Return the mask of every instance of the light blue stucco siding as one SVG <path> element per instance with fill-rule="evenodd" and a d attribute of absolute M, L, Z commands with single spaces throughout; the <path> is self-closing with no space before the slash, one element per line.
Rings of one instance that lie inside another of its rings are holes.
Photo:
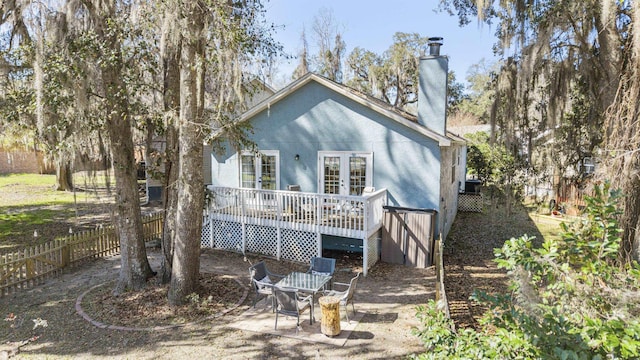
<path fill-rule="evenodd" d="M 341 151 L 368 152 L 373 154 L 373 185 L 376 189 L 387 188 L 390 205 L 423 208 L 438 209 L 440 197 L 440 148 L 437 142 L 409 128 L 314 81 L 310 82 L 253 117 L 251 121 L 253 132 L 250 137 L 257 145 L 259 150 L 278 150 L 280 162 L 280 189 L 286 189 L 288 184 L 299 184 L 304 192 L 318 192 L 318 151 Z M 239 183 L 238 160 L 234 150 L 227 150 L 227 155 L 212 155 L 212 181 L 214 185 L 237 187 Z M 297 153 L 299 160 L 294 160 Z"/>

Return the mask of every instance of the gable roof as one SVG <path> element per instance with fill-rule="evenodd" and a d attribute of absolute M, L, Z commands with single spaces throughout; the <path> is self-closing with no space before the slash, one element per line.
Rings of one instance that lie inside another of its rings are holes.
<path fill-rule="evenodd" d="M 342 95 L 357 103 L 366 107 L 392 120 L 425 136 L 438 142 L 440 146 L 450 146 L 451 142 L 455 140 L 447 136 L 443 136 L 432 130 L 418 123 L 415 116 L 392 106 L 381 100 L 365 94 L 342 84 L 337 83 L 322 76 L 312 73 L 307 74 L 288 85 L 244 113 L 236 120 L 240 122 L 248 121 L 254 116 L 278 102 L 312 81 L 314 81 Z"/>

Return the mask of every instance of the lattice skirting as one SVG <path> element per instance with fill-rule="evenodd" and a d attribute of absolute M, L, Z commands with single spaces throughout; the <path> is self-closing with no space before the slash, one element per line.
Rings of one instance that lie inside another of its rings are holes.
<path fill-rule="evenodd" d="M 257 253 L 277 257 L 277 230 L 275 227 L 263 226 L 247 224 L 245 229 L 246 233 L 246 251 L 253 253 Z"/>
<path fill-rule="evenodd" d="M 309 262 L 311 258 L 317 255 L 318 248 L 317 243 L 317 235 L 314 233 L 288 229 L 283 229 L 281 234 L 282 244 L 282 258 L 294 261 L 303 262 Z"/>
<path fill-rule="evenodd" d="M 378 261 L 380 240 L 381 234 L 375 234 L 368 238 L 368 242 L 366 252 L 367 250 L 367 263 L 366 265 L 367 269 L 371 269 L 375 264 Z"/>
<path fill-rule="evenodd" d="M 203 221 L 203 225 L 201 237 L 201 247 L 206 247 L 210 248 L 213 247 L 212 239 L 211 234 L 211 227 L 210 225 L 208 216 L 204 216 Z"/>
<path fill-rule="evenodd" d="M 289 229 L 280 229 L 279 237 L 277 227 L 259 225 L 245 224 L 246 252 L 262 254 L 276 258 L 304 263 L 308 263 L 312 257 L 318 256 L 318 234 L 311 232 Z M 241 223 L 221 220 L 214 220 L 210 222 L 205 217 L 203 225 L 201 246 L 243 252 L 243 229 Z M 367 263 L 363 265 L 365 269 L 370 269 L 379 259 L 380 234 L 376 233 L 368 239 L 367 249 L 363 249 L 367 255 Z"/>
<path fill-rule="evenodd" d="M 458 194 L 458 211 L 465 212 L 482 212 L 483 208 L 483 199 L 482 194 L 465 194 Z"/>
<path fill-rule="evenodd" d="M 243 251 L 242 228 L 241 223 L 219 220 L 212 220 L 213 247 L 215 248 L 232 250 L 240 252 Z"/>
<path fill-rule="evenodd" d="M 273 257 L 278 257 L 278 248 L 280 248 L 280 259 L 308 263 L 313 256 L 317 256 L 318 246 L 316 233 L 289 229 L 281 229 L 280 235 L 281 243 L 278 247 L 278 231 L 275 227 L 245 224 L 246 248 L 247 252 L 262 254 Z M 210 223 L 206 217 L 203 223 L 201 246 L 243 252 L 242 224 L 235 222 L 214 220 Z"/>

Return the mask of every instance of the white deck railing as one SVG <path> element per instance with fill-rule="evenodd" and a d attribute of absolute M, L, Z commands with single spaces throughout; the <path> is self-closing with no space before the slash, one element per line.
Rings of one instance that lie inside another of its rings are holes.
<path fill-rule="evenodd" d="M 265 225 L 298 230 L 310 231 L 324 234 L 364 239 L 380 229 L 382 225 L 383 207 L 387 202 L 387 190 L 383 189 L 361 196 L 347 196 L 285 191 L 248 189 L 208 186 L 208 202 L 207 213 L 214 219 L 239 222 L 245 224 Z"/>

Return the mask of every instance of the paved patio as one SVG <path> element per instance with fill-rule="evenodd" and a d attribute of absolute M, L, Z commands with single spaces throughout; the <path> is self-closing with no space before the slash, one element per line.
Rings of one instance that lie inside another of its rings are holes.
<path fill-rule="evenodd" d="M 342 306 L 341 309 L 341 333 L 334 337 L 325 336 L 321 331 L 321 316 L 319 306 L 316 306 L 314 311 L 315 319 L 314 323 L 310 325 L 308 313 L 302 314 L 300 320 L 300 329 L 296 325 L 296 318 L 279 315 L 278 329 L 274 329 L 275 316 L 271 309 L 271 304 L 268 299 L 264 299 L 256 304 L 256 308 L 251 307 L 230 324 L 232 328 L 264 334 L 283 336 L 301 341 L 316 343 L 322 343 L 337 346 L 344 346 L 351 334 L 355 330 L 365 313 L 356 311 L 356 315 L 350 317 L 350 323 L 345 320 Z M 351 305 L 349 305 L 349 309 L 350 315 L 352 310 Z"/>

